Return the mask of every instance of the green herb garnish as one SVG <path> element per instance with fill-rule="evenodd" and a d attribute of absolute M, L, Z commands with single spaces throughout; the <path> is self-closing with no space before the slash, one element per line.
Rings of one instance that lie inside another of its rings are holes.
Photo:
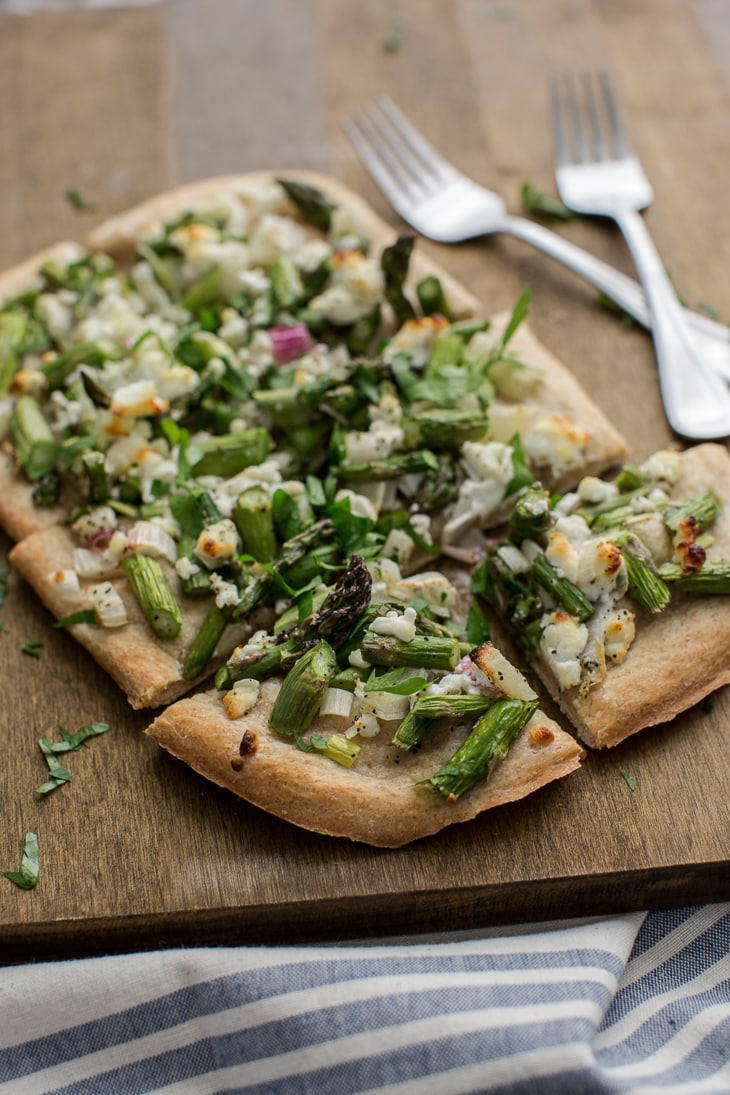
<path fill-rule="evenodd" d="M 27 890 L 33 889 L 37 885 L 39 873 L 39 864 L 38 860 L 39 848 L 37 835 L 33 832 L 27 832 L 22 843 L 22 857 L 19 871 L 6 871 L 2 874 L 10 881 L 19 888 Z"/>

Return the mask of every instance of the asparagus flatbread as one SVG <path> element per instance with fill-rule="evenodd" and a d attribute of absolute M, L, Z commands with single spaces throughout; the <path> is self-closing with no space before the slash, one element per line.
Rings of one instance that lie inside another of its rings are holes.
<path fill-rule="evenodd" d="M 628 467 L 614 480 L 584 479 L 575 491 L 557 499 L 538 486 L 522 495 L 511 517 L 509 537 L 491 548 L 476 582 L 514 630 L 513 635 L 585 743 L 596 748 L 613 746 L 643 728 L 672 719 L 730 680 L 730 453 L 720 445 L 704 444 L 683 452 L 659 452 L 639 468 Z"/>
<path fill-rule="evenodd" d="M 259 175 L 213 180 L 171 192 L 97 228 L 85 252 L 57 250 L 6 275 L 0 319 L 0 432 L 4 438 L 0 522 L 18 542 L 11 560 L 46 604 L 124 688 L 134 706 L 158 705 L 212 672 L 253 624 L 252 612 L 272 609 L 278 598 L 303 598 L 356 551 L 392 558 L 407 573 L 442 546 L 458 554 L 470 533 L 500 521 L 513 497 L 536 475 L 560 489 L 622 461 L 626 444 L 564 368 L 537 344 L 524 326 L 525 297 L 511 315 L 481 320 L 477 302 L 442 272 L 411 253 L 413 240 L 393 235 L 356 196 L 330 180 L 307 176 L 283 182 Z"/>

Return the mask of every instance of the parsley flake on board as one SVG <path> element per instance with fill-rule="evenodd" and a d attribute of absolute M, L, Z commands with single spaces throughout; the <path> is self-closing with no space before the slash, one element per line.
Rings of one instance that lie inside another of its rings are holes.
<path fill-rule="evenodd" d="M 81 726 L 78 730 L 71 732 L 59 725 L 59 731 L 62 741 L 53 743 L 46 738 L 39 739 L 39 746 L 45 758 L 49 771 L 49 779 L 44 783 L 36 788 L 36 795 L 43 796 L 50 793 L 62 785 L 71 781 L 72 777 L 70 770 L 63 766 L 57 758 L 57 754 L 78 750 L 87 740 L 107 732 L 111 727 L 102 721 Z"/>
<path fill-rule="evenodd" d="M 635 792 L 636 788 L 636 783 L 633 777 L 622 771 L 621 770 L 621 775 L 624 780 L 629 788 L 631 792 Z"/>
<path fill-rule="evenodd" d="M 79 212 L 91 212 L 97 209 L 96 203 L 87 201 L 79 192 L 76 188 L 70 187 L 66 189 L 64 196 L 73 209 Z"/>
<path fill-rule="evenodd" d="M 28 640 L 22 644 L 21 651 L 25 654 L 36 658 L 40 658 L 43 645 L 42 641 L 38 640 Z"/>
<path fill-rule="evenodd" d="M 39 872 L 39 863 L 38 858 L 39 848 L 37 835 L 32 832 L 27 832 L 22 843 L 22 857 L 19 871 L 4 871 L 2 875 L 19 888 L 27 890 L 33 889 L 37 885 Z"/>

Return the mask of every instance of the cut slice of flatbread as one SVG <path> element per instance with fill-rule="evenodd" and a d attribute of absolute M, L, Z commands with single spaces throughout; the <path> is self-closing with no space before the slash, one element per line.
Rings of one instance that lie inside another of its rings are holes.
<path fill-rule="evenodd" d="M 205 777 L 272 814 L 308 830 L 383 847 L 397 847 L 435 833 L 452 824 L 469 820 L 487 809 L 520 799 L 579 768 L 582 750 L 578 743 L 538 709 L 490 778 L 476 785 L 455 803 L 447 801 L 431 789 L 417 786 L 451 756 L 460 743 L 459 731 L 448 728 L 431 732 L 437 736 L 417 752 L 396 751 L 385 728 L 378 737 L 364 740 L 356 764 L 349 770 L 322 756 L 301 751 L 292 739 L 279 736 L 268 727 L 268 717 L 280 685 L 277 679 L 263 683 L 259 701 L 243 719 L 229 719 L 217 692 L 207 692 L 177 702 L 160 715 L 146 731 L 157 743 Z M 247 738 L 243 757 L 240 747 L 244 734 Z"/>
<path fill-rule="evenodd" d="M 668 606 L 656 615 L 632 605 L 636 613 L 636 636 L 621 664 L 608 664 L 605 678 L 582 694 L 579 686 L 561 689 L 553 672 L 541 657 L 536 658 L 533 667 L 584 743 L 594 748 L 613 747 L 643 729 L 673 719 L 730 681 L 730 597 L 722 594 L 701 595 L 674 591 Z M 680 454 L 681 474 L 670 490 L 671 497 L 682 500 L 709 489 L 721 505 L 721 514 L 709 530 L 714 541 L 707 549 L 707 560 L 730 558 L 730 453 L 721 445 L 703 443 Z"/>

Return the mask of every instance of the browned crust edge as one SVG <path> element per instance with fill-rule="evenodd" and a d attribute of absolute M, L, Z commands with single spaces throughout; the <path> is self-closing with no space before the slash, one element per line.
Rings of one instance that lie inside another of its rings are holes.
<path fill-rule="evenodd" d="M 264 682 L 258 704 L 244 718 L 229 720 L 217 693 L 208 691 L 177 702 L 162 713 L 145 731 L 162 747 L 205 777 L 266 811 L 307 830 L 382 847 L 398 847 L 437 832 L 452 824 L 471 820 L 484 810 L 517 800 L 579 768 L 583 751 L 578 743 L 539 710 L 518 737 L 508 755 L 487 780 L 475 786 L 456 803 L 449 803 L 430 790 L 413 786 L 438 768 L 459 744 L 447 731 L 417 754 L 396 755 L 386 726 L 377 739 L 363 740 L 361 753 L 353 769 L 346 769 L 323 757 L 302 752 L 291 739 L 282 738 L 268 729 L 267 720 L 280 682 L 272 680 Z M 256 751 L 242 758 L 240 771 L 235 771 L 230 762 L 236 760 L 244 731 L 254 732 L 258 741 Z M 537 726 L 547 727 L 553 734 L 547 744 L 534 745 L 528 730 Z"/>

